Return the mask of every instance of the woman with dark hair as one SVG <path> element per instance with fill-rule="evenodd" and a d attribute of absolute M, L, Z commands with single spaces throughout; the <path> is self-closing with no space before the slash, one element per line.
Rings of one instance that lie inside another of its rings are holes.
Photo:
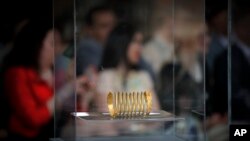
<path fill-rule="evenodd" d="M 54 109 L 53 106 L 54 104 L 52 71 L 53 59 L 53 30 L 52 23 L 48 23 L 47 21 L 31 21 L 26 24 L 17 36 L 14 42 L 13 48 L 10 53 L 6 56 L 4 64 L 3 71 L 4 91 L 10 107 L 10 112 L 8 124 L 9 131 L 10 135 L 9 136 L 10 140 L 48 140 L 49 130 L 46 129 L 46 133 L 42 130 L 52 121 Z"/>
<path fill-rule="evenodd" d="M 97 108 L 102 111 L 107 111 L 106 99 L 108 92 L 126 91 L 128 92 L 147 91 L 151 91 L 153 95 L 153 109 L 158 109 L 159 107 L 158 100 L 154 92 L 153 83 L 148 73 L 140 69 L 138 65 L 141 57 L 142 45 L 143 39 L 143 35 L 135 28 L 131 24 L 122 23 L 115 28 L 111 33 L 109 37 L 103 54 L 103 58 L 101 66 L 101 70 L 98 82 L 97 83 L 97 90 L 98 96 L 95 98 L 98 100 L 97 104 Z"/>

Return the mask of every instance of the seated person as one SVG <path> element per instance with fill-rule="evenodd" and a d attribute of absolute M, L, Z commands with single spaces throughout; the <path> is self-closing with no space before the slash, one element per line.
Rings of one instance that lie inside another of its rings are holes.
<path fill-rule="evenodd" d="M 91 66 L 98 67 L 100 64 L 102 56 L 103 51 L 103 47 L 110 32 L 113 28 L 116 22 L 116 18 L 115 14 L 112 9 L 106 6 L 97 6 L 91 9 L 90 9 L 85 18 L 85 23 L 84 28 L 85 36 L 81 38 L 80 39 L 76 49 L 77 50 L 76 55 L 76 63 L 77 61 L 76 68 L 77 76 L 81 75 L 86 72 L 86 71 L 90 65 Z"/>
<path fill-rule="evenodd" d="M 96 96 L 96 105 L 99 110 L 103 111 L 107 111 L 107 106 L 106 101 L 108 92 L 132 92 L 151 91 L 153 96 L 153 109 L 159 109 L 159 105 L 157 97 L 154 92 L 154 88 L 152 83 L 153 83 L 149 75 L 146 71 L 140 70 L 138 66 L 141 57 L 142 41 L 143 39 L 142 34 L 131 25 L 123 23 L 117 26 L 113 31 L 109 37 L 104 51 L 103 58 L 101 65 L 101 69 L 99 79 L 97 83 L 97 90 L 98 96 Z"/>
<path fill-rule="evenodd" d="M 6 108 L 10 109 L 8 124 L 9 134 L 9 140 L 34 140 L 38 141 L 42 140 L 44 141 L 53 136 L 53 121 L 54 107 L 53 84 L 53 75 L 52 71 L 53 63 L 53 35 L 54 31 L 51 23 L 42 20 L 40 21 L 31 21 L 26 25 L 24 27 L 17 36 L 12 49 L 6 57 L 4 61 L 3 74 L 3 84 L 6 101 Z"/>

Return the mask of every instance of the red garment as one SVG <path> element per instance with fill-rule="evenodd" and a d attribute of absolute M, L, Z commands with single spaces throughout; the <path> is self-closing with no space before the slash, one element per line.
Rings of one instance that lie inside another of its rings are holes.
<path fill-rule="evenodd" d="M 52 118 L 52 116 L 49 111 L 46 105 L 47 101 L 53 96 L 53 92 L 52 88 L 47 85 L 44 81 L 42 81 L 36 71 L 32 69 L 21 67 L 14 67 L 7 70 L 4 78 L 5 90 L 8 98 L 10 102 L 11 109 L 11 113 L 10 117 L 9 126 L 11 132 L 16 133 L 25 137 L 30 137 L 30 138 L 34 137 L 38 135 L 42 127 L 48 123 Z"/>

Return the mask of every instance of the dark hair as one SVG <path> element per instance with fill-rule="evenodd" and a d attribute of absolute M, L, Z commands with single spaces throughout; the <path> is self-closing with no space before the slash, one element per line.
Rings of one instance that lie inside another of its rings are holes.
<path fill-rule="evenodd" d="M 37 20 L 35 21 L 31 21 L 25 25 L 17 35 L 14 41 L 13 47 L 9 54 L 5 57 L 4 64 L 4 69 L 6 69 L 10 67 L 17 66 L 31 67 L 32 68 L 37 69 L 39 68 L 38 63 L 39 55 L 42 45 L 42 43 L 45 37 L 49 30 L 53 29 L 53 27 L 52 23 L 47 20 Z"/>
<path fill-rule="evenodd" d="M 110 12 L 114 13 L 114 12 L 109 6 L 103 5 L 99 5 L 101 6 L 97 6 L 89 10 L 87 14 L 86 15 L 85 20 L 85 24 L 89 26 L 93 25 L 94 23 L 94 18 L 95 14 L 103 12 Z"/>
<path fill-rule="evenodd" d="M 234 1 L 232 7 L 232 15 L 233 25 L 237 25 L 235 24 L 242 22 L 243 19 L 248 18 L 249 20 L 250 16 L 250 12 L 249 8 L 250 2 L 247 0 L 236 0 L 238 1 Z"/>
<path fill-rule="evenodd" d="M 227 10 L 228 8 L 228 0 L 219 0 L 221 1 L 215 0 L 206 0 L 205 5 L 206 3 L 206 9 L 205 14 L 206 22 L 209 23 L 210 23 L 212 19 L 220 13 Z"/>
<path fill-rule="evenodd" d="M 127 23 L 121 23 L 111 32 L 106 44 L 106 46 L 104 50 L 101 66 L 101 67 L 106 69 L 109 68 L 116 68 L 123 60 L 127 68 L 128 67 L 139 68 L 136 66 L 134 66 L 130 64 L 127 57 L 127 53 L 128 47 L 132 40 L 134 35 L 138 30 L 132 25 Z"/>

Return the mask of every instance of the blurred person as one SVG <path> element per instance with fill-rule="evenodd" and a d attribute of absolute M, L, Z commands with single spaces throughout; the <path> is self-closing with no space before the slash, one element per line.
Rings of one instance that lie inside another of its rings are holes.
<path fill-rule="evenodd" d="M 214 67 L 214 90 L 210 99 L 211 103 L 211 108 L 213 113 L 209 116 L 207 120 L 208 132 L 208 140 L 224 141 L 228 140 L 229 133 L 228 124 L 228 120 L 230 120 L 234 123 L 249 123 L 250 115 L 249 117 L 250 110 L 249 105 L 250 89 L 250 77 L 249 73 L 250 69 L 249 56 L 249 45 L 250 47 L 249 39 L 250 27 L 249 29 L 250 19 L 249 2 L 242 0 L 238 1 L 233 1 L 232 14 L 232 33 L 230 37 L 231 46 L 230 46 L 219 55 L 215 58 Z M 230 94 L 228 90 L 228 82 L 231 81 L 231 110 L 228 106 L 228 94 Z M 231 80 L 228 80 L 228 66 L 229 62 L 231 65 Z M 231 119 L 228 119 L 227 113 L 229 109 L 231 111 Z M 231 48 L 231 55 L 228 51 L 229 47 Z M 228 60 L 228 57 L 231 57 L 231 60 Z"/>
<path fill-rule="evenodd" d="M 92 67 L 98 68 L 100 64 L 102 56 L 104 45 L 110 32 L 113 28 L 115 26 L 116 18 L 115 14 L 111 8 L 104 6 L 98 6 L 91 9 L 90 10 L 87 14 L 85 18 L 85 24 L 86 36 L 81 39 L 79 41 L 76 53 L 77 69 L 77 75 L 80 75 L 84 73 L 89 66 L 94 66 Z"/>
<path fill-rule="evenodd" d="M 203 56 L 205 55 L 206 47 L 209 41 L 209 38 L 206 34 L 206 26 L 200 11 L 201 9 L 196 9 L 189 5 L 185 5 L 175 8 L 175 14 L 174 39 L 175 48 L 174 52 L 176 53 L 175 60 L 171 63 L 164 64 L 159 74 L 160 82 L 160 87 L 158 93 L 161 104 L 162 109 L 167 111 L 172 112 L 176 115 L 182 117 L 186 119 L 185 121 L 178 121 L 175 127 L 173 127 L 177 134 L 183 137 L 188 140 L 200 140 L 204 139 L 203 134 L 202 126 L 199 114 L 194 114 L 193 111 L 200 113 L 204 113 L 204 83 L 205 79 L 203 71 L 204 71 L 204 63 Z"/>
<path fill-rule="evenodd" d="M 96 82 L 96 80 L 93 80 L 88 77 L 87 78 L 87 74 L 83 74 L 79 76 L 75 79 L 74 77 L 75 71 L 75 63 L 76 65 L 74 54 L 72 50 L 73 46 L 67 44 L 62 38 L 61 32 L 55 30 L 54 33 L 55 63 L 54 67 L 55 77 L 55 87 L 56 103 L 55 103 L 57 119 L 56 122 L 56 136 L 62 136 L 67 129 L 67 125 L 71 120 L 64 117 L 67 116 L 72 112 L 72 109 L 76 109 L 79 112 L 87 112 L 89 109 L 89 100 L 93 96 L 92 91 L 95 87 L 93 81 Z M 75 96 L 78 99 L 75 102 Z"/>
<path fill-rule="evenodd" d="M 243 122 L 249 123 L 250 115 L 250 105 L 249 107 L 250 99 L 250 74 L 249 76 L 250 68 L 250 38 L 250 30 L 249 26 L 250 22 L 250 12 L 249 7 L 250 3 L 247 1 L 242 0 L 238 1 L 233 1 L 234 6 L 233 7 L 232 14 L 233 24 L 232 28 L 233 34 L 229 37 L 231 37 L 233 41 L 231 44 L 231 54 L 228 54 L 227 50 L 223 52 L 220 56 L 217 57 L 215 65 L 215 95 L 213 100 L 218 104 L 213 106 L 219 106 L 221 110 L 226 109 L 228 104 L 227 100 L 228 92 L 228 76 L 228 63 L 232 64 L 231 65 L 231 95 L 232 99 L 231 103 L 231 107 L 232 119 L 233 124 L 234 122 L 245 123 Z M 228 55 L 231 55 L 231 60 L 228 60 Z M 215 110 L 218 107 L 214 107 Z"/>
<path fill-rule="evenodd" d="M 125 23 L 121 23 L 112 31 L 108 39 L 104 52 L 102 61 L 101 70 L 97 84 L 97 91 L 98 95 L 96 97 L 97 103 L 97 108 L 104 111 L 107 111 L 107 106 L 106 99 L 108 92 L 127 91 L 127 92 L 138 91 L 146 91 L 148 90 L 152 92 L 153 98 L 153 109 L 157 109 L 159 108 L 157 96 L 155 95 L 154 90 L 153 83 L 148 73 L 142 70 L 140 70 L 138 65 L 140 60 L 141 54 L 142 49 L 143 35 L 131 25 Z"/>
<path fill-rule="evenodd" d="M 2 73 L 3 63 L 4 58 L 11 50 L 13 45 L 13 41 L 18 33 L 19 33 L 23 26 L 27 23 L 27 19 L 23 18 L 22 18 L 14 20 L 11 24 L 6 24 L 6 21 L 5 21 L 1 23 L 0 32 L 0 71 L 1 79 L 3 74 Z M 3 80 L 0 80 L 0 113 L 8 115 L 9 111 L 8 110 L 10 109 L 6 108 L 6 102 L 5 96 L 3 90 Z M 7 136 L 7 123 L 6 123 L 8 116 L 1 116 L 0 119 L 0 140 L 6 138 Z"/>
<path fill-rule="evenodd" d="M 214 95 L 215 87 L 215 73 L 214 75 L 215 67 L 214 69 L 215 65 L 214 66 L 217 57 L 221 55 L 225 50 L 227 50 L 229 43 L 227 31 L 228 25 L 227 27 L 228 21 L 228 1 L 226 0 L 219 1 L 213 0 L 207 0 L 206 3 L 206 19 L 211 37 L 211 41 L 209 45 L 208 50 L 206 53 L 206 90 L 208 93 L 207 104 L 206 109 L 207 107 L 207 115 L 212 115 L 216 111 L 212 111 L 216 109 L 212 109 L 214 102 L 213 104 L 213 99 L 219 96 L 220 95 Z"/>
<path fill-rule="evenodd" d="M 209 45 L 208 51 L 206 55 L 207 69 L 210 73 L 212 73 L 214 69 L 214 65 L 213 65 L 217 56 L 218 56 L 224 51 L 227 49 L 228 45 L 227 31 L 228 25 L 227 27 L 228 21 L 228 1 L 226 0 L 219 1 L 213 0 L 207 0 L 206 3 L 206 8 L 207 6 L 206 13 L 206 18 L 209 29 L 209 31 L 211 35 L 211 41 Z"/>
<path fill-rule="evenodd" d="M 71 112 L 76 110 L 78 112 L 89 112 L 91 107 L 91 103 L 94 95 L 95 89 L 95 84 L 96 80 L 92 80 L 95 78 L 90 79 L 87 75 L 83 75 L 79 76 L 76 78 L 74 78 L 75 68 L 75 59 L 73 58 L 68 58 L 70 62 L 69 66 L 66 68 L 65 72 L 67 72 L 63 75 L 66 79 L 67 78 L 61 86 L 60 88 L 55 89 L 56 99 L 56 116 L 57 114 L 56 121 L 56 136 L 63 137 L 67 137 L 72 135 L 72 119 L 70 118 L 64 118 L 71 114 Z M 56 77 L 59 74 L 55 74 Z M 84 125 L 82 126 L 86 127 L 88 126 Z"/>
<path fill-rule="evenodd" d="M 174 50 L 173 43 L 174 41 L 172 29 L 173 27 L 172 22 L 173 24 L 173 19 L 170 10 L 171 10 L 169 6 L 169 11 L 165 10 L 166 9 L 168 8 L 164 7 L 164 10 L 157 10 L 158 12 L 155 13 L 153 21 L 154 21 L 153 27 L 155 27 L 154 30 L 152 39 L 151 39 L 145 44 L 145 48 L 143 50 L 143 59 L 145 59 L 145 61 L 151 65 L 155 75 L 157 76 L 161 69 L 164 64 L 171 63 L 173 60 L 173 56 Z"/>
<path fill-rule="evenodd" d="M 160 85 L 159 94 L 161 102 L 161 105 L 164 110 L 173 111 L 173 106 L 171 101 L 172 97 L 173 89 L 173 85 L 177 85 L 185 82 L 187 82 L 183 80 L 187 80 L 193 83 L 198 92 L 196 96 L 203 96 L 203 83 L 205 79 L 203 73 L 204 67 L 203 60 L 202 56 L 204 55 L 205 47 L 209 40 L 208 36 L 206 36 L 206 27 L 201 16 L 198 15 L 194 16 L 194 11 L 190 10 L 191 9 L 177 8 L 175 16 L 175 29 L 174 33 L 175 37 L 175 46 L 176 57 L 175 62 L 164 65 L 160 72 L 159 76 L 160 80 Z M 196 108 L 200 107 L 204 107 L 202 105 L 203 99 L 196 99 L 196 106 L 191 106 Z"/>
<path fill-rule="evenodd" d="M 152 91 L 153 100 L 153 110 L 159 110 L 159 105 L 157 97 L 154 91 L 153 83 L 148 73 L 140 69 L 139 64 L 141 55 L 143 38 L 142 34 L 137 30 L 130 24 L 125 23 L 121 23 L 112 31 L 107 41 L 104 52 L 101 65 L 99 74 L 96 85 L 96 94 L 92 98 L 94 108 L 90 109 L 96 111 L 107 112 L 108 110 L 106 101 L 108 92 L 126 91 L 129 92 Z M 123 134 L 127 132 L 134 132 L 138 131 L 142 133 L 142 131 L 151 130 L 155 130 L 158 126 L 153 125 L 149 124 L 146 125 L 134 124 L 133 125 L 127 122 L 125 122 L 118 124 L 110 124 L 112 123 L 103 124 L 100 128 L 98 124 L 93 128 L 88 128 L 88 133 L 92 135 L 116 135 Z M 85 129 L 79 128 L 80 131 Z M 146 128 L 150 126 L 152 128 Z"/>
<path fill-rule="evenodd" d="M 216 64 L 217 58 L 223 54 L 228 48 L 229 43 L 228 36 L 228 0 L 217 1 L 213 0 L 207 0 L 206 3 L 206 19 L 211 37 L 211 41 L 209 45 L 208 50 L 206 54 L 206 89 L 208 96 L 206 102 L 206 112 L 207 118 L 206 116 L 207 139 L 213 141 L 228 141 L 228 134 L 229 130 L 227 124 L 228 124 L 227 109 L 227 94 L 220 91 L 221 87 L 224 87 L 228 82 L 226 79 L 218 81 L 221 77 L 220 74 L 216 73 L 218 69 Z M 228 62 L 223 62 L 226 63 Z"/>
<path fill-rule="evenodd" d="M 9 115 L 9 120 L 7 122 L 9 129 L 9 140 L 48 140 L 53 133 L 53 126 L 52 122 L 54 110 L 53 81 L 52 67 L 53 63 L 53 54 L 54 50 L 53 43 L 53 29 L 52 24 L 44 20 L 38 21 L 31 21 L 24 26 L 18 34 L 13 45 L 13 48 L 6 57 L 4 63 L 3 72 L 4 90 L 6 99 L 8 102 L 5 108 L 9 107 L 10 112 Z"/>

